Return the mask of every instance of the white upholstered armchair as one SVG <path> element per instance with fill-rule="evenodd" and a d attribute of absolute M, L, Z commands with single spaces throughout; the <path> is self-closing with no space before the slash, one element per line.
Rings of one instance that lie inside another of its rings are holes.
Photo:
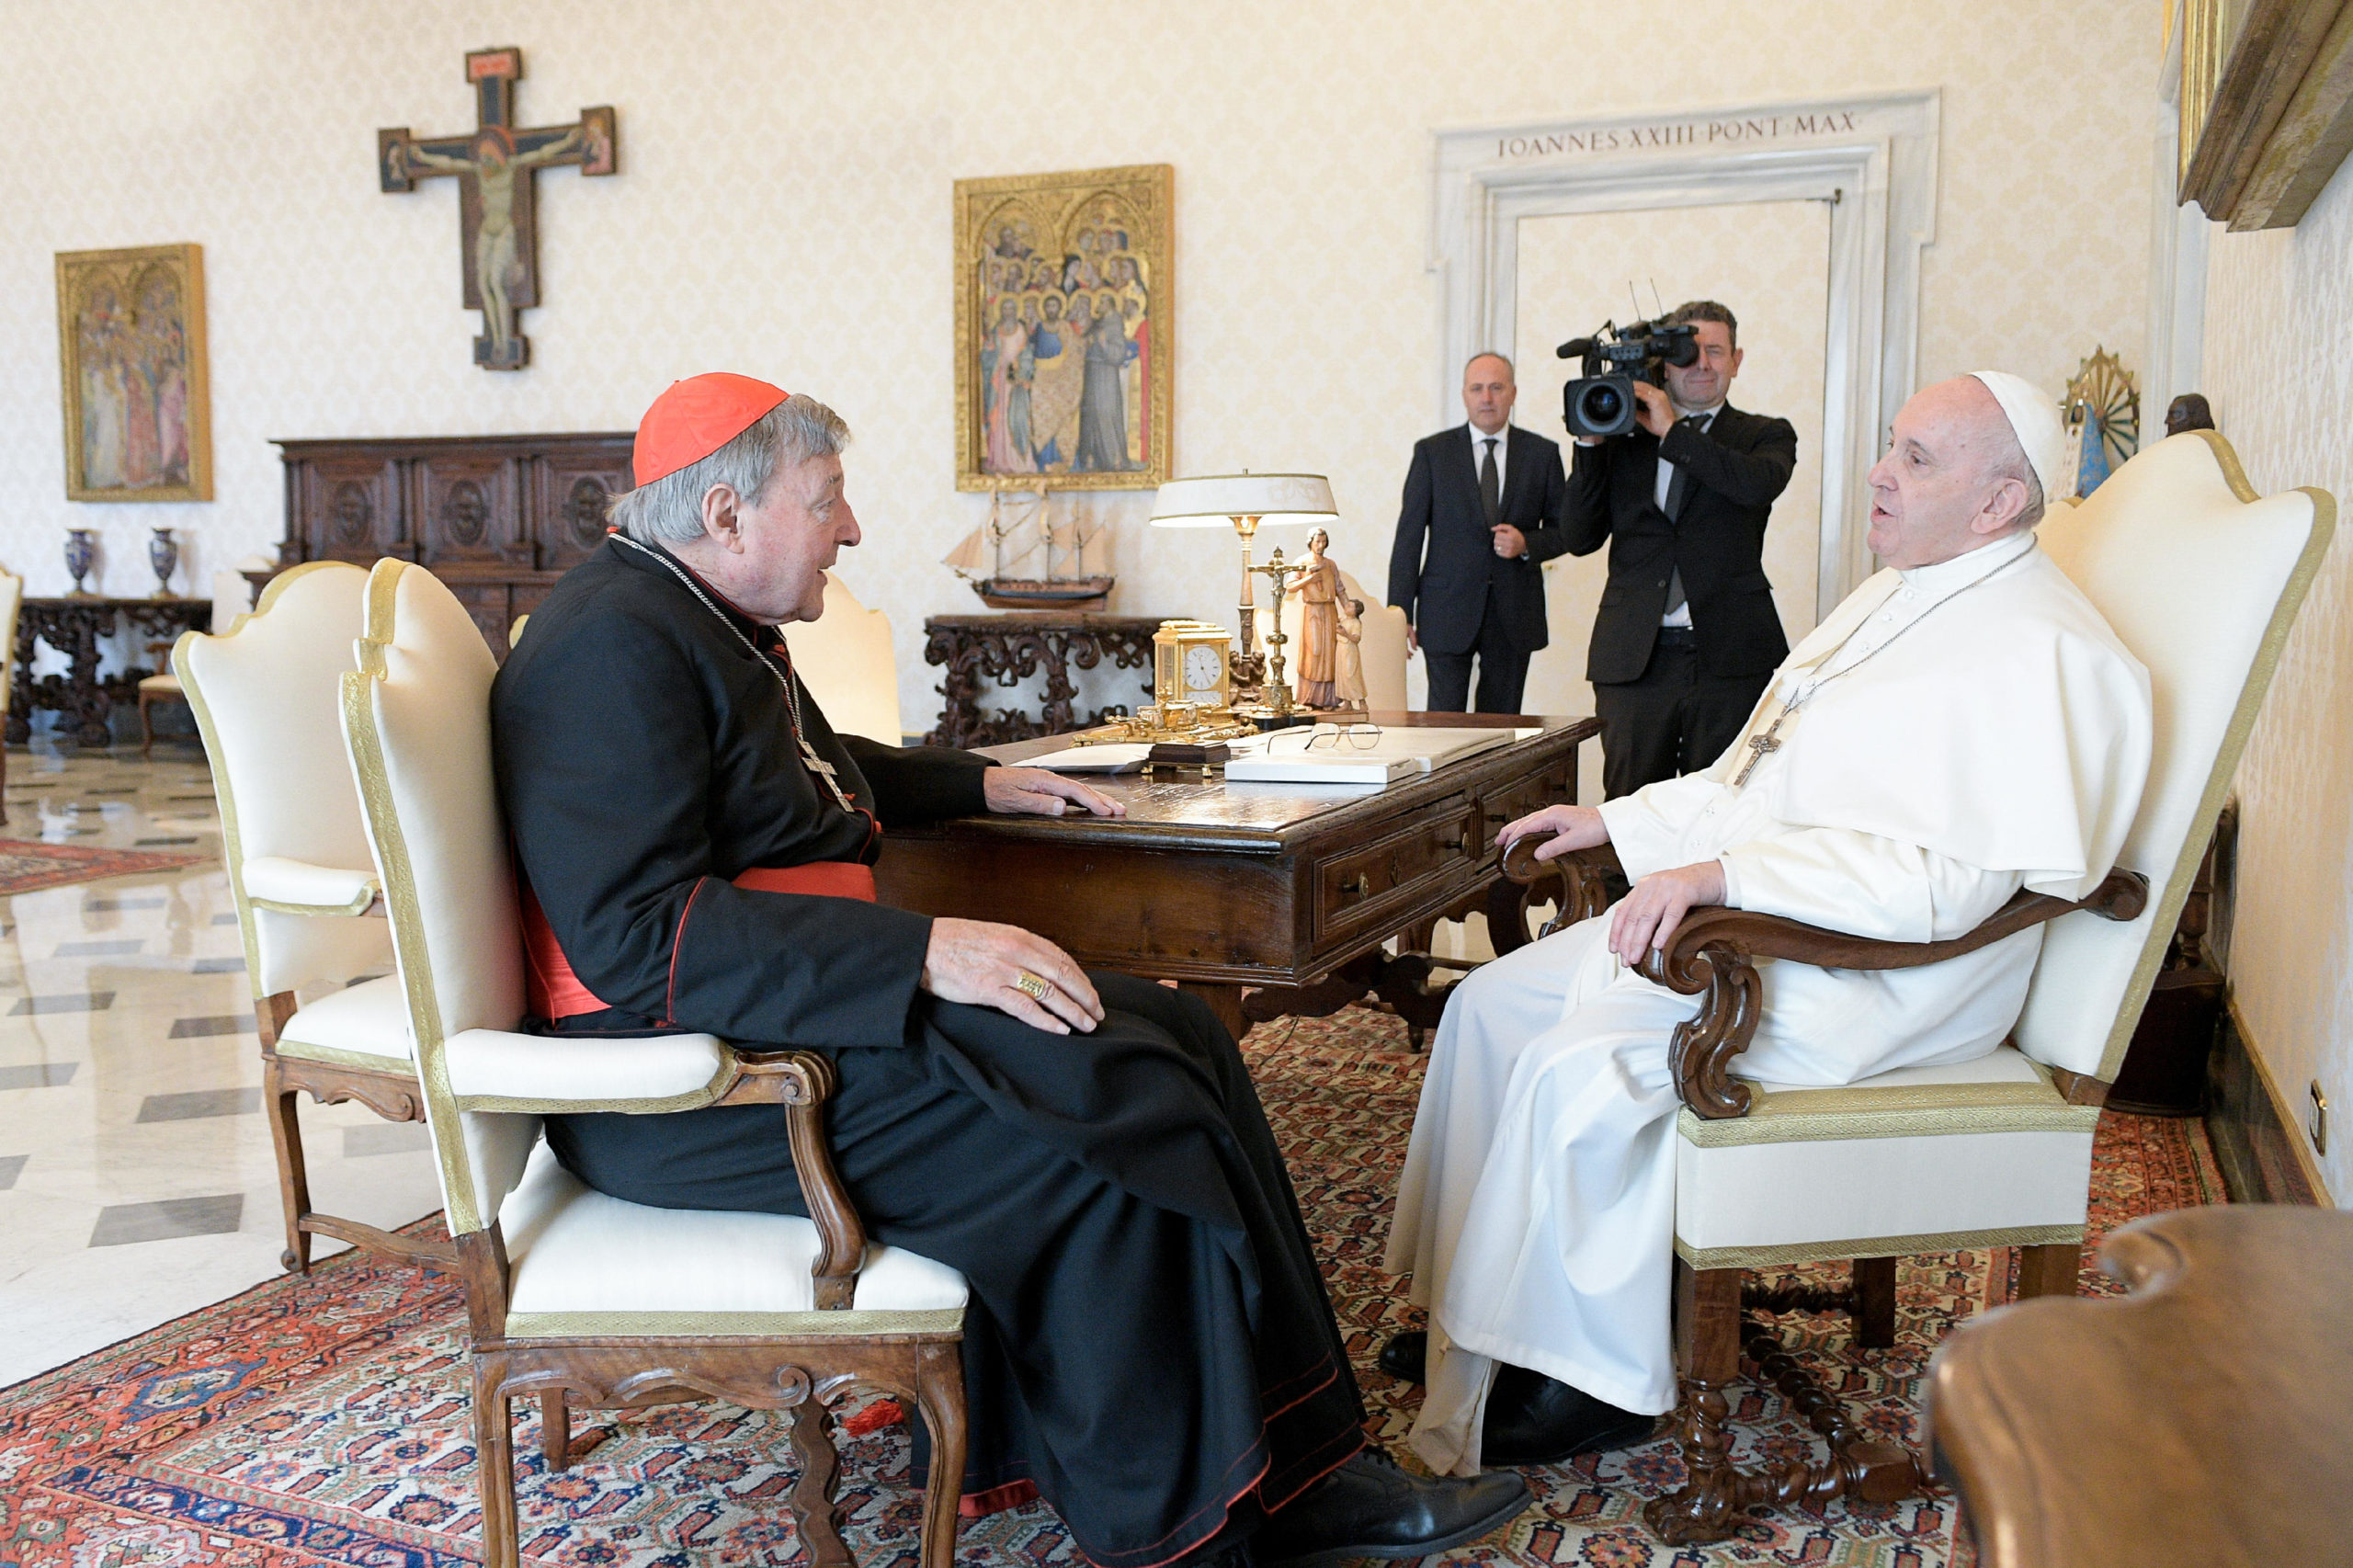
<path fill-rule="evenodd" d="M 1915 1454 L 1869 1437 L 1743 1308 L 1852 1311 L 1859 1346 L 1893 1344 L 1894 1258 L 1915 1253 L 1984 1247 L 2019 1248 L 2019 1294 L 2073 1294 L 2076 1285 L 2097 1110 L 2122 1062 L 2290 626 L 2329 545 L 2335 503 L 2316 489 L 2258 499 L 2222 438 L 2200 430 L 2144 449 L 2081 504 L 2055 506 L 2040 526 L 2041 543 L 2152 673 L 2155 752 L 2143 801 L 2114 874 L 2080 906 L 2026 892 L 1968 937 L 1920 946 L 1866 940 L 1769 916 L 1712 907 L 1690 914 L 1644 973 L 1702 1004 L 1671 1045 L 1678 1086 L 1676 1307 L 1685 1489 L 1645 1508 L 1652 1528 L 1675 1543 L 1722 1539 L 1757 1503 L 1819 1505 L 1842 1494 L 1889 1502 L 1923 1479 Z M 2009 1044 L 1972 1063 L 1893 1072 L 1844 1088 L 1795 1088 L 1739 1079 L 1738 1058 L 1757 1025 L 1757 960 L 1779 958 L 1843 968 L 1913 968 L 2048 921 L 2026 1004 Z M 1827 1461 L 1746 1472 L 1730 1462 L 1724 1392 L 1745 1354 L 1779 1383 L 1832 1448 Z M 1607 849 L 1561 858 L 1564 920 L 1598 913 L 1623 886 Z M 1743 1270 L 1840 1258 L 1855 1259 L 1852 1291 L 1741 1292 Z M 1538 881 L 1533 838 L 1519 841 L 1506 865 L 1516 881 Z"/>
<path fill-rule="evenodd" d="M 281 1263 L 294 1273 L 307 1271 L 314 1233 L 421 1263 L 448 1263 L 449 1248 L 313 1210 L 296 1101 L 305 1092 L 322 1104 L 357 1100 L 392 1121 L 424 1119 L 397 981 L 390 974 L 391 945 L 358 801 L 339 741 L 339 682 L 361 622 L 366 573 L 351 563 L 301 564 L 273 579 L 255 608 L 212 635 L 188 631 L 174 648 L 172 665 L 194 714 L 210 765 L 223 835 L 223 858 L 243 939 L 264 1061 L 264 1105 L 272 1131 L 287 1234 Z"/>
<path fill-rule="evenodd" d="M 835 1461 L 824 1409 L 857 1380 L 890 1389 L 920 1407 L 933 1441 L 921 1558 L 926 1568 L 952 1563 L 965 1445 L 961 1342 L 966 1283 L 954 1270 L 906 1251 L 870 1244 L 833 1169 L 823 1130 L 833 1063 L 815 1052 L 741 1053 L 707 1033 L 632 1040 L 574 1040 L 515 1033 L 524 1013 L 524 963 L 515 881 L 493 774 L 489 704 L 494 661 L 463 606 L 422 567 L 385 559 L 371 573 L 358 670 L 343 677 L 343 722 L 388 910 L 470 1321 L 474 1427 L 487 1568 L 516 1568 L 519 1543 L 509 1423 L 513 1399 L 538 1395 L 551 1471 L 567 1463 L 566 1406 L 639 1406 L 712 1398 L 748 1408 L 789 1411 L 801 1476 L 790 1506 L 815 1564 L 847 1564 L 833 1516 Z M 576 1110 L 661 1115 L 722 1103 L 788 1106 L 791 1157 L 813 1220 L 777 1214 L 652 1210 L 585 1187 L 556 1161 L 540 1136 L 545 1115 Z"/>

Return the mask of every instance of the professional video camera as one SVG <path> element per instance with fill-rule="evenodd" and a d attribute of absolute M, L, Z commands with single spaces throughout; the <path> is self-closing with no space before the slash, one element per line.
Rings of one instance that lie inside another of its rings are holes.
<path fill-rule="evenodd" d="M 1695 324 L 1668 324 L 1660 320 L 1639 322 L 1622 329 L 1608 322 L 1594 335 L 1574 339 L 1558 347 L 1560 358 L 1582 358 L 1582 375 L 1564 385 L 1564 422 L 1573 437 L 1597 438 L 1620 435 L 1635 427 L 1639 406 L 1632 384 L 1637 378 L 1662 386 L 1661 366 L 1688 367 L 1699 357 Z"/>

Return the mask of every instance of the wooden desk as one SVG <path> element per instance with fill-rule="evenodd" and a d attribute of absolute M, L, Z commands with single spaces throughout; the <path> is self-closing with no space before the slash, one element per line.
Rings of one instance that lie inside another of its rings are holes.
<path fill-rule="evenodd" d="M 2345 1517 L 2353 1498 L 2353 1335 L 2347 1335 L 2347 1281 L 2353 1281 L 2353 1215 L 2299 1206 L 2235 1206 L 2163 1213 L 2119 1231 L 2102 1246 L 2101 1266 L 2131 1289 L 2121 1300 L 2041 1299 L 2008 1307 L 1953 1334 L 1931 1366 L 1927 1424 L 1938 1475 L 1957 1487 L 1984 1568 L 2144 1568 L 2155 1564 L 2310 1564 L 2353 1562 Z"/>
<path fill-rule="evenodd" d="M 990 816 L 892 834 L 876 873 L 884 902 L 927 914 L 1014 923 L 1053 939 L 1085 964 L 1177 982 L 1208 999 L 1234 1031 L 1287 1012 L 1327 1013 L 1375 989 L 1419 1028 L 1437 1020 L 1415 1007 L 1429 966 L 1385 963 L 1379 951 L 1385 940 L 1496 901 L 1498 948 L 1507 951 L 1521 890 L 1502 881 L 1493 842 L 1504 823 L 1544 805 L 1575 800 L 1577 746 L 1599 729 L 1593 719 L 1374 713 L 1371 721 L 1392 726 L 1544 727 L 1541 734 L 1375 791 L 1285 784 L 1228 784 L 1216 775 L 1089 779 L 1127 804 L 1127 819 Z M 1013 763 L 1064 744 L 1040 740 L 992 747 L 989 754 Z"/>

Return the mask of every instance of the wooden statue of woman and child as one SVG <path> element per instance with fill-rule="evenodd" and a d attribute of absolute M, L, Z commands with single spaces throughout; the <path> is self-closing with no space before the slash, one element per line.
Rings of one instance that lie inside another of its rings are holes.
<path fill-rule="evenodd" d="M 1345 593 L 1340 570 L 1327 555 L 1328 533 L 1319 527 L 1308 540 L 1308 558 L 1296 569 L 1291 590 L 1299 596 L 1302 615 L 1295 694 L 1299 707 L 1315 710 L 1365 710 L 1367 692 L 1361 653 L 1363 603 Z"/>

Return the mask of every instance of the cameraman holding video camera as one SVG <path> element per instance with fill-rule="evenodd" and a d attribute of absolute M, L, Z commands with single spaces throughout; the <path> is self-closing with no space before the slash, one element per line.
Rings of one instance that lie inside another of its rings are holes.
<path fill-rule="evenodd" d="M 1791 480 L 1797 436 L 1789 421 L 1732 408 L 1725 395 L 1742 363 L 1733 312 L 1713 301 L 1694 301 L 1638 329 L 1674 349 L 1650 361 L 1665 388 L 1637 375 L 1631 421 L 1622 415 L 1622 378 L 1604 388 L 1589 357 L 1586 381 L 1569 384 L 1568 422 L 1575 439 L 1563 517 L 1569 552 L 1585 556 L 1610 541 L 1609 573 L 1590 642 L 1587 669 L 1603 727 L 1605 793 L 1614 800 L 1649 783 L 1709 766 L 1735 737 L 1788 648 L 1760 558 L 1771 506 Z M 1581 340 L 1562 349 L 1564 357 L 1595 342 Z M 1620 434 L 1588 434 L 1613 425 L 1626 426 Z"/>

